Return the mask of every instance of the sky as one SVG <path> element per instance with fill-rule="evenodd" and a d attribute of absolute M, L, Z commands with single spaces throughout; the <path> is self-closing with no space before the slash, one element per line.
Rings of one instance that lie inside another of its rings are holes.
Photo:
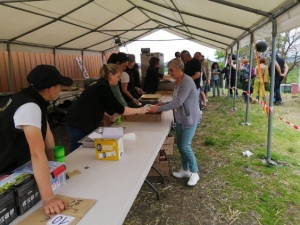
<path fill-rule="evenodd" d="M 191 41 L 185 40 L 164 30 L 160 30 L 147 36 L 129 44 L 124 47 L 120 47 L 120 52 L 123 52 L 133 54 L 136 56 L 136 62 L 140 62 L 141 48 L 150 48 L 151 53 L 159 52 L 164 54 L 164 62 L 168 62 L 175 57 L 174 55 L 176 51 L 188 50 L 192 56 L 197 51 L 201 52 L 205 57 L 211 59 L 209 60 L 214 60 L 214 54 L 216 50 L 211 48 L 206 47 Z M 156 41 L 159 40 L 171 40 L 174 39 L 180 39 L 182 40 L 166 41 Z M 148 40 L 157 40 L 155 41 L 146 41 Z"/>

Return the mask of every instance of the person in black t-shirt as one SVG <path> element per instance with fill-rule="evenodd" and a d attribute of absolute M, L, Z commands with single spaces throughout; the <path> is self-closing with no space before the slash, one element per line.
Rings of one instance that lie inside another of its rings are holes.
<path fill-rule="evenodd" d="M 131 108 L 121 105 L 114 95 L 110 87 L 112 85 L 116 85 L 120 79 L 121 71 L 117 65 L 113 64 L 107 64 L 102 67 L 100 71 L 100 79 L 94 84 L 86 88 L 82 93 L 78 99 L 71 108 L 67 115 L 66 120 L 68 132 L 70 136 L 71 141 L 70 146 L 70 151 L 73 151 L 81 145 L 77 142 L 98 127 L 104 116 L 114 122 L 120 114 L 126 115 L 139 114 L 145 114 L 147 109 L 145 107 L 139 108 Z"/>
<path fill-rule="evenodd" d="M 275 71 L 275 75 L 274 94 L 274 99 L 275 97 L 274 103 L 275 105 L 279 105 L 283 103 L 281 96 L 280 90 L 280 86 L 283 79 L 287 75 L 288 71 L 289 68 L 284 59 L 283 59 L 276 53 Z M 271 66 L 272 62 L 270 62 L 269 69 L 269 73 L 271 76 Z M 268 53 L 271 55 L 272 52 Z"/>
<path fill-rule="evenodd" d="M 199 60 L 195 58 L 193 58 L 187 50 L 183 50 L 181 53 L 181 58 L 185 65 L 184 72 L 185 74 L 189 76 L 194 80 L 195 84 L 198 94 L 199 105 L 201 109 L 200 91 L 200 81 L 201 75 L 200 77 L 201 69 L 201 64 Z"/>
<path fill-rule="evenodd" d="M 146 75 L 143 89 L 146 93 L 150 94 L 154 94 L 157 90 L 158 88 L 158 84 L 159 80 L 163 77 L 163 74 L 160 74 L 158 70 L 159 68 L 160 62 L 159 58 L 155 57 L 151 57 L 149 64 L 150 64 L 146 72 Z"/>
<path fill-rule="evenodd" d="M 233 97 L 233 89 L 235 89 L 235 92 L 236 96 L 234 97 L 238 97 L 238 92 L 237 87 L 235 87 L 236 74 L 236 70 L 237 66 L 235 61 L 233 60 L 236 60 L 235 55 L 232 55 L 232 60 L 230 56 L 228 58 L 228 62 L 231 67 L 231 73 L 229 78 L 230 80 L 230 97 Z"/>

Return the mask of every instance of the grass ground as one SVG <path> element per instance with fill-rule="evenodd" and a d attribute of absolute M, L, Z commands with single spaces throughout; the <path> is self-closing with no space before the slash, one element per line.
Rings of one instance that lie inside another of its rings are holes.
<path fill-rule="evenodd" d="M 203 224 L 208 225 L 229 224 L 250 225 L 254 224 L 273 225 L 283 225 L 300 224 L 300 151 L 299 132 L 279 119 L 277 116 L 273 115 L 273 124 L 271 145 L 272 153 L 272 159 L 277 162 L 278 166 L 268 166 L 264 163 L 267 147 L 268 118 L 259 104 L 250 105 L 250 113 L 249 120 L 251 126 L 242 125 L 245 120 L 245 105 L 240 97 L 236 103 L 237 110 L 232 111 L 233 101 L 224 97 L 209 98 L 209 106 L 204 111 L 201 127 L 197 130 L 192 144 L 200 169 L 201 180 L 196 186 L 191 188 L 186 185 L 187 180 L 176 179 L 171 176 L 166 184 L 159 184 L 159 180 L 155 178 L 150 179 L 160 191 L 162 199 L 157 201 L 151 189 L 143 185 L 124 223 L 125 225 L 136 224 L 163 224 L 186 225 Z M 274 110 L 285 119 L 300 126 L 299 112 L 300 96 L 293 96 L 289 94 L 283 94 L 284 105 L 275 106 Z M 171 158 L 171 167 L 175 170 L 180 169 L 180 158 L 177 150 Z M 242 151 L 250 150 L 254 155 L 250 157 L 243 156 Z"/>

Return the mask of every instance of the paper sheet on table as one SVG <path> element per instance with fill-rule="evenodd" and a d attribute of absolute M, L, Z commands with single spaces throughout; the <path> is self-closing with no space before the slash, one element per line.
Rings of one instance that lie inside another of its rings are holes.
<path fill-rule="evenodd" d="M 96 132 L 93 132 L 87 136 L 91 139 L 99 138 L 102 138 L 102 134 L 100 134 Z"/>
<path fill-rule="evenodd" d="M 128 133 L 123 135 L 123 140 L 135 140 L 136 138 L 136 134 L 134 133 Z"/>
<path fill-rule="evenodd" d="M 123 135 L 123 127 L 105 127 L 103 130 L 103 138 L 109 138 L 118 137 L 122 137 Z"/>

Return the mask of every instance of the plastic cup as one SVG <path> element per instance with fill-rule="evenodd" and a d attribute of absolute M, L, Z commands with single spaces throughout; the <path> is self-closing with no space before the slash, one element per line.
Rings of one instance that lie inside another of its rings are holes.
<path fill-rule="evenodd" d="M 65 162 L 65 151 L 64 146 L 55 146 L 53 149 L 54 154 L 54 158 L 56 162 Z"/>

